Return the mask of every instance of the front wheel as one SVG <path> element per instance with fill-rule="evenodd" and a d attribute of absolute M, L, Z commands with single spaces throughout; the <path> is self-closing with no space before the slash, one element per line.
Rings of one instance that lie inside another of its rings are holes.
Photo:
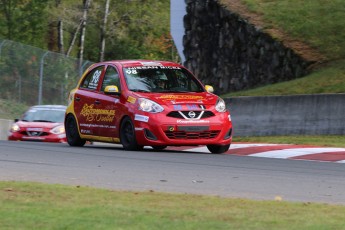
<path fill-rule="evenodd" d="M 208 150 L 212 153 L 219 154 L 226 152 L 229 149 L 230 145 L 230 144 L 226 145 L 207 145 Z"/>
<path fill-rule="evenodd" d="M 87 142 L 85 140 L 81 139 L 79 134 L 77 124 L 75 119 L 73 115 L 68 115 L 66 118 L 65 125 L 65 129 L 67 141 L 70 146 L 85 146 L 83 145 Z"/>
<path fill-rule="evenodd" d="M 121 123 L 120 130 L 120 140 L 122 145 L 125 150 L 140 150 L 144 147 L 137 144 L 135 133 L 135 129 L 132 121 L 129 117 L 125 117 Z"/>

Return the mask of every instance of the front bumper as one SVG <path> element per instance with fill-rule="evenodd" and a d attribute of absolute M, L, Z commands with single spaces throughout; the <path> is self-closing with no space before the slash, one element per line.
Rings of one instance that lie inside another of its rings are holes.
<path fill-rule="evenodd" d="M 9 133 L 8 138 L 9 141 L 27 141 L 46 142 L 63 143 L 67 142 L 65 134 L 51 134 L 43 136 L 30 136 L 21 134 L 21 133 L 16 132 L 14 133 Z"/>
<path fill-rule="evenodd" d="M 230 115 L 227 113 L 222 113 L 214 117 L 208 119 L 196 120 L 185 120 L 159 116 L 160 115 L 151 115 L 147 121 L 139 121 L 134 119 L 134 123 L 136 132 L 137 143 L 140 145 L 157 146 L 161 145 L 172 146 L 182 146 L 205 145 L 226 145 L 231 144 L 232 138 L 232 123 L 230 119 Z"/>

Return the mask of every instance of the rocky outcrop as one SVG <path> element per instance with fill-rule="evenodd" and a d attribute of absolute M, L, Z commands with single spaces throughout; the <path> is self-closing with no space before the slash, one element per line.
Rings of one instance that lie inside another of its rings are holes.
<path fill-rule="evenodd" d="M 280 42 L 242 18 L 237 14 L 222 6 L 215 0 L 186 0 L 187 8 L 187 13 L 184 18 L 185 34 L 183 40 L 185 58 L 186 58 L 184 65 L 192 71 L 203 83 L 213 85 L 217 93 L 223 93 L 252 88 L 258 86 L 289 80 L 303 76 L 308 73 L 308 68 L 312 63 L 309 61 L 305 60 L 291 49 L 286 47 Z"/>

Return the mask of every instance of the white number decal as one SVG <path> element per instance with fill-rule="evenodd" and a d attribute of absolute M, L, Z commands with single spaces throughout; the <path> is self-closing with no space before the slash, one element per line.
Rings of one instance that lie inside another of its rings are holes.
<path fill-rule="evenodd" d="M 101 73 L 101 72 L 102 71 L 99 70 L 95 71 L 95 72 L 92 78 L 91 82 L 96 84 L 97 83 L 98 83 Z"/>

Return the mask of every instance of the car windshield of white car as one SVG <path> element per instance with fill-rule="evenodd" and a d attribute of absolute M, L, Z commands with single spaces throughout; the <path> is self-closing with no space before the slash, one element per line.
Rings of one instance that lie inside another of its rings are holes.
<path fill-rule="evenodd" d="M 176 93 L 191 92 L 204 92 L 203 86 L 187 71 L 181 68 L 175 67 L 146 66 L 140 67 L 134 67 L 124 68 L 125 78 L 129 90 L 137 92 L 156 92 L 161 93 L 172 92 Z"/>

